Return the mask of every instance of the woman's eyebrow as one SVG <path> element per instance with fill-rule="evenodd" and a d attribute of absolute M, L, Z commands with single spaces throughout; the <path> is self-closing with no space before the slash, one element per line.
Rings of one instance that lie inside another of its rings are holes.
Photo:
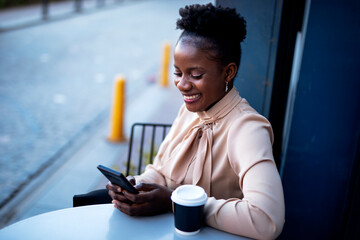
<path fill-rule="evenodd" d="M 192 67 L 185 69 L 188 71 L 199 70 L 203 70 L 203 68 L 201 67 Z M 178 69 L 179 69 L 179 67 L 175 65 L 173 66 Z"/>
<path fill-rule="evenodd" d="M 199 67 L 192 67 L 187 69 L 190 71 L 196 70 L 200 70 L 203 68 Z"/>

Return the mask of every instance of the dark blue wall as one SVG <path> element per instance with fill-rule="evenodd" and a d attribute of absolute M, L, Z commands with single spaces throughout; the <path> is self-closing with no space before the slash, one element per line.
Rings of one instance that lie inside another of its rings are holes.
<path fill-rule="evenodd" d="M 343 1 L 339 0 L 312 0 L 298 88 L 295 101 L 294 112 L 283 178 L 286 208 L 286 223 L 281 239 L 341 239 L 346 221 L 345 216 L 351 190 L 350 181 L 356 159 L 356 153 L 360 138 L 360 19 L 360 1 L 354 0 Z"/>
<path fill-rule="evenodd" d="M 276 0 L 243 0 L 239 1 L 229 0 L 219 0 L 215 3 L 224 7 L 230 7 L 234 8 L 243 16 L 247 23 L 247 36 L 242 45 L 242 57 L 239 71 L 234 83 L 241 96 L 247 99 L 253 108 L 254 108 L 260 113 L 267 117 L 269 113 L 271 93 L 272 89 L 275 59 L 278 39 L 278 35 L 281 11 L 281 4 Z"/>
<path fill-rule="evenodd" d="M 360 198 L 359 194 L 351 195 L 359 191 L 355 186 L 355 182 L 359 180 L 359 163 L 360 142 L 360 0 L 312 0 L 300 74 L 290 132 L 289 144 L 282 178 L 284 188 L 286 211 L 286 222 L 280 239 L 341 239 L 345 236 L 357 236 L 360 230 L 350 231 L 349 227 L 360 228 L 358 212 L 353 210 L 359 207 L 359 201 L 350 201 Z M 259 110 L 269 104 L 257 84 L 264 84 L 263 80 L 255 79 L 261 75 L 265 77 L 265 68 L 273 69 L 271 65 L 265 66 L 259 59 L 268 57 L 270 52 L 253 50 L 258 46 L 265 47 L 258 41 L 270 41 L 266 34 L 258 35 L 252 33 L 260 32 L 269 33 L 268 29 L 280 27 L 270 25 L 280 23 L 270 20 L 269 14 L 260 17 L 265 8 L 275 16 L 278 11 L 270 10 L 272 6 L 281 5 L 282 1 L 244 0 L 239 1 L 223 0 L 216 0 L 217 4 L 235 7 L 248 19 L 249 37 L 243 44 L 244 55 L 240 72 L 235 84 L 243 95 Z M 268 21 L 264 22 L 264 16 L 268 16 Z M 280 47 L 291 48 L 285 45 Z M 281 134 L 274 137 L 280 138 Z"/>

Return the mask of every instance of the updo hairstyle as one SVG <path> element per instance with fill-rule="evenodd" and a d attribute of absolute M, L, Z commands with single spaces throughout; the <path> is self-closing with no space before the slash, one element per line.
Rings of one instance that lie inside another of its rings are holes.
<path fill-rule="evenodd" d="M 246 22 L 243 17 L 238 14 L 235 9 L 230 8 L 216 7 L 210 3 L 205 5 L 194 4 L 180 9 L 179 12 L 181 18 L 176 21 L 177 29 L 183 30 L 179 40 L 185 41 L 204 51 L 208 52 L 211 59 L 218 61 L 224 66 L 232 62 L 236 63 L 238 70 L 241 57 L 241 48 L 240 43 L 246 38 Z"/>

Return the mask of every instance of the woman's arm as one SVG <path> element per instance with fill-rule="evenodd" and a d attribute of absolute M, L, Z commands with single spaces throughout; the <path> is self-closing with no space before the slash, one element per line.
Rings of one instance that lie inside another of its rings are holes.
<path fill-rule="evenodd" d="M 244 196 L 242 199 L 234 198 L 223 200 L 213 198 L 209 198 L 205 208 L 206 221 L 208 225 L 221 230 L 239 235 L 257 239 L 275 239 L 281 232 L 284 222 L 284 217 L 285 209 L 281 181 L 275 165 L 272 161 L 262 161 L 250 168 L 243 179 L 243 192 Z"/>
<path fill-rule="evenodd" d="M 113 200 L 114 206 L 121 211 L 129 215 L 152 215 L 171 210 L 171 201 L 170 197 L 172 192 L 167 186 L 164 175 L 158 170 L 162 164 L 164 152 L 168 147 L 172 140 L 177 135 L 176 128 L 179 123 L 179 117 L 184 111 L 185 109 L 184 104 L 180 109 L 178 116 L 175 120 L 168 134 L 162 143 L 154 160 L 154 164 L 149 164 L 141 175 L 137 176 L 134 176 L 133 183 L 140 192 L 139 194 L 132 194 L 122 190 L 122 189 L 108 184 L 109 193 Z"/>

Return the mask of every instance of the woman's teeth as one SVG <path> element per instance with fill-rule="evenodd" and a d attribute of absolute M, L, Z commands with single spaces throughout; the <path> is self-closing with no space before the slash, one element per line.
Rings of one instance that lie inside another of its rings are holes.
<path fill-rule="evenodd" d="M 184 99 L 187 100 L 192 100 L 197 98 L 201 95 L 199 94 L 195 94 L 197 95 L 185 96 L 184 95 Z"/>

